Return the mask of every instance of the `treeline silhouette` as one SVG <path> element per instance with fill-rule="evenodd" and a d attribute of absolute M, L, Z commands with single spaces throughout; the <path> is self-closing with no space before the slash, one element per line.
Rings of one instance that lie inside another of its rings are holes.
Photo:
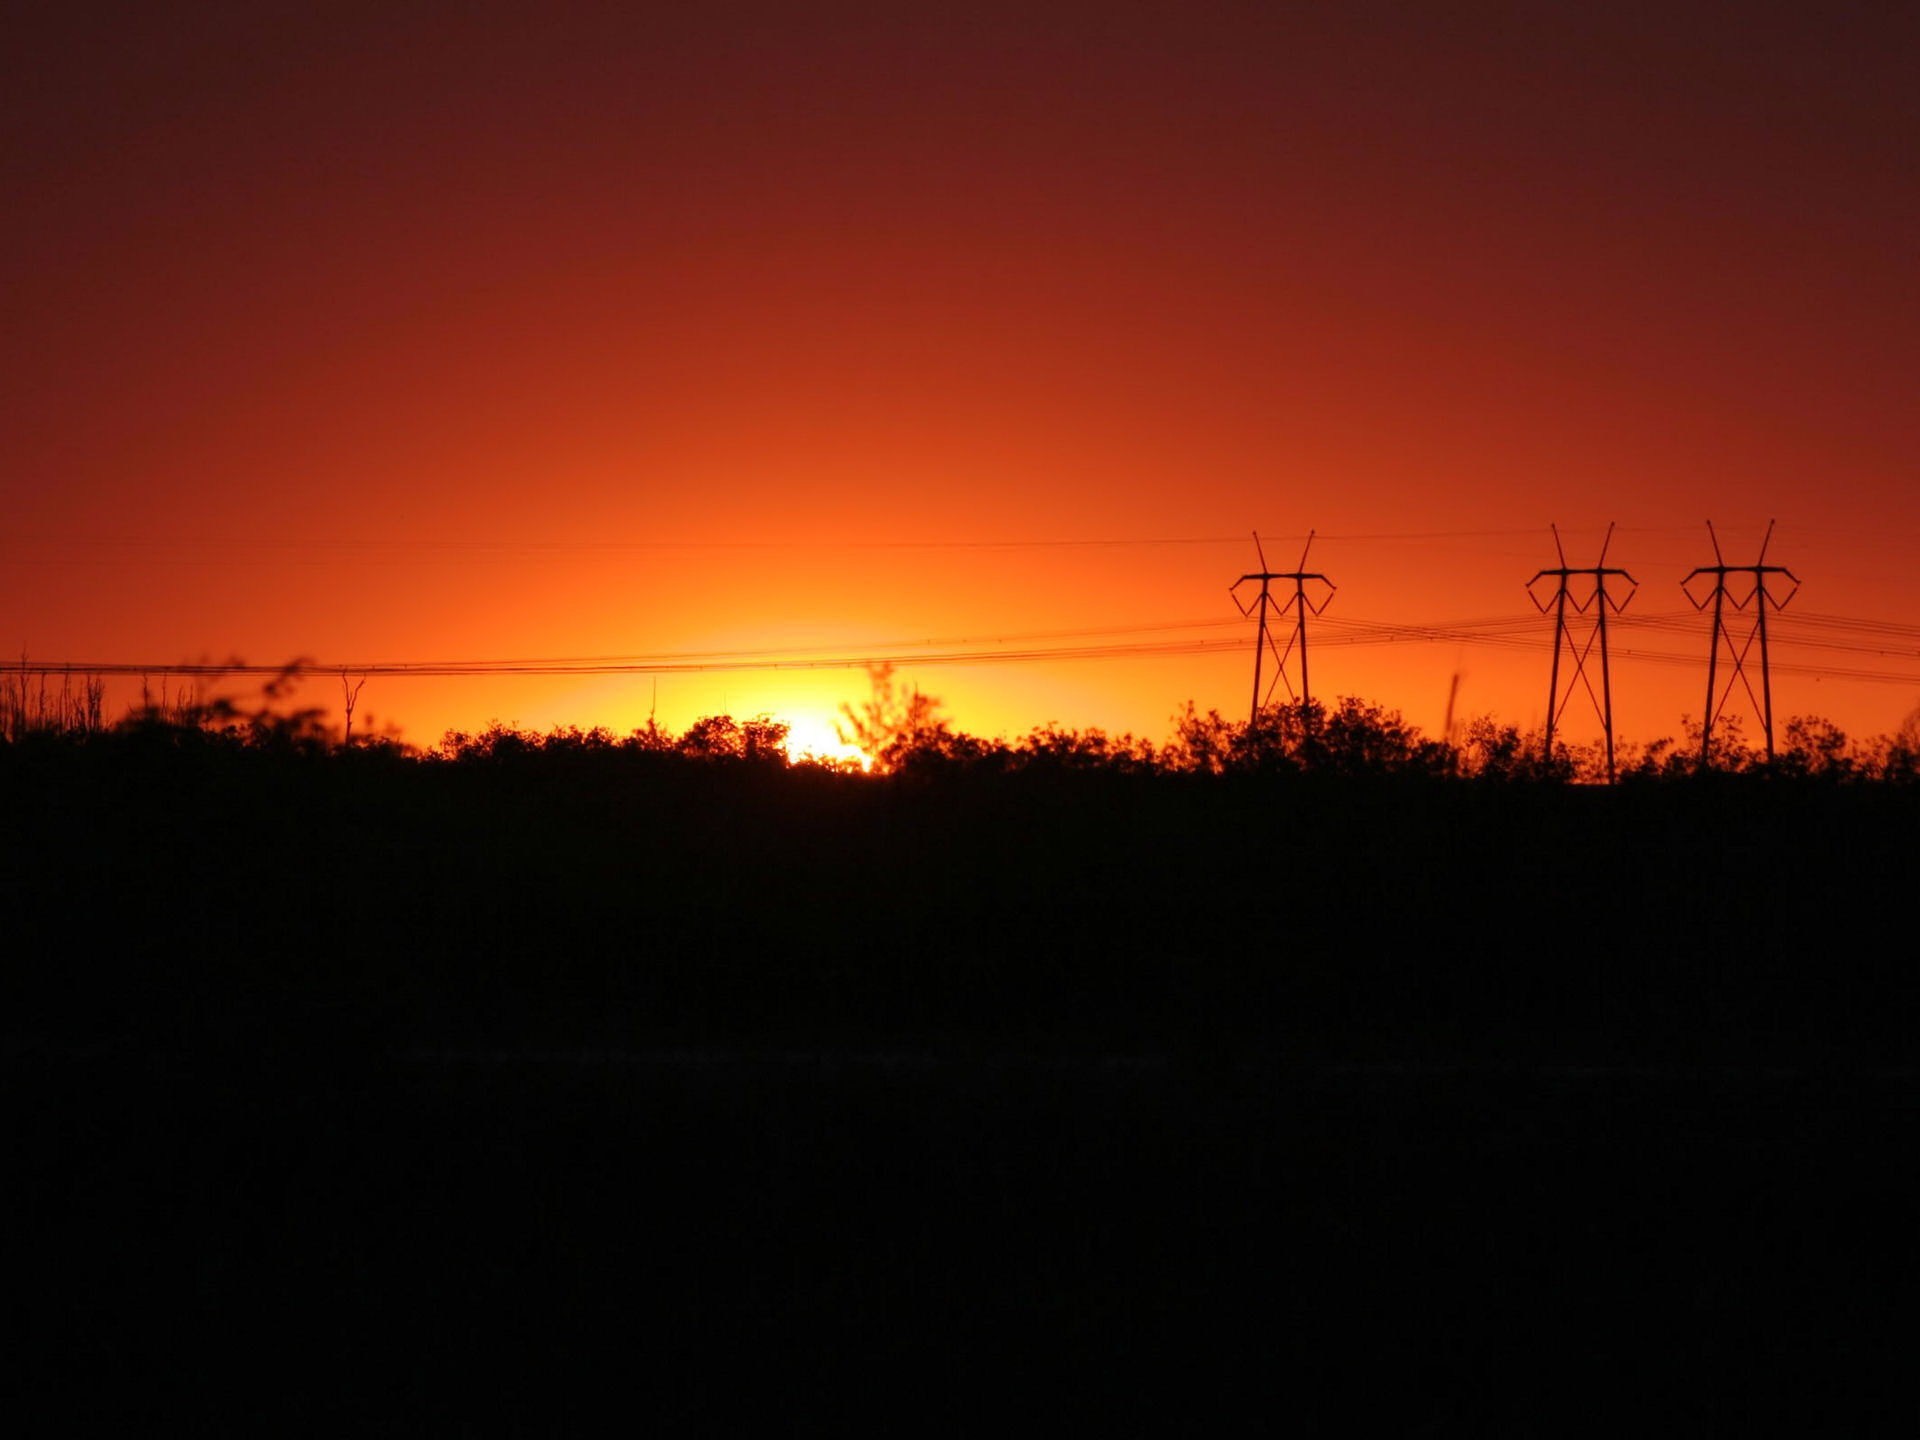
<path fill-rule="evenodd" d="M 227 746 L 315 757 L 340 751 L 424 762 L 484 763 L 592 756 L 794 765 L 849 774 L 1000 773 L 1059 769 L 1162 776 L 1293 775 L 1345 778 L 1597 783 L 1609 779 L 1604 748 L 1557 739 L 1549 752 L 1543 735 L 1482 715 L 1462 725 L 1458 740 L 1427 738 L 1396 711 L 1357 697 L 1269 705 L 1245 723 L 1187 705 L 1164 742 L 1049 724 L 1016 739 L 978 737 L 957 728 L 936 699 L 898 684 L 891 666 L 873 667 L 869 700 L 842 706 L 841 738 L 864 758 L 790 754 L 787 724 L 773 717 L 702 716 L 678 735 L 655 722 L 620 735 L 604 727 L 561 726 L 542 733 L 495 722 L 477 733 L 452 731 L 427 749 L 405 743 L 396 731 L 352 733 L 352 704 L 359 686 L 349 686 L 345 732 L 332 727 L 324 707 L 286 704 L 304 676 L 297 662 L 264 687 L 261 703 L 249 708 L 232 698 L 147 692 L 117 723 L 104 718 L 104 684 L 96 677 L 26 671 L 0 672 L 0 745 L 119 741 L 148 746 Z M 1820 716 L 1789 717 L 1772 756 L 1747 741 L 1739 715 L 1723 717 L 1704 749 L 1700 725 L 1688 716 L 1681 736 L 1619 745 L 1615 776 L 1629 782 L 1684 779 L 1708 773 L 1843 783 L 1911 783 L 1920 776 L 1920 709 L 1895 733 L 1857 741 Z"/>
<path fill-rule="evenodd" d="M 1909 1249 L 1915 1185 L 1912 858 L 1920 813 L 1909 748 L 1854 747 L 1813 726 L 1772 765 L 1697 766 L 1675 745 L 1609 787 L 1491 721 L 1448 747 L 1362 701 L 1272 710 L 1255 726 L 1188 711 L 1164 744 L 1049 727 L 1008 743 L 965 736 L 926 698 L 883 677 L 842 719 L 876 773 L 789 760 L 778 721 L 705 718 L 681 733 L 491 728 L 423 749 L 336 731 L 284 689 L 250 707 L 162 695 L 125 720 L 9 725 L 0 752 L 0 900 L 7 948 L 0 1039 L 15 1210 L 9 1271 L 33 1321 L 17 1356 L 71 1427 L 184 1415 L 209 1428 L 567 1428 L 564 1397 L 596 1376 L 629 1376 L 638 1417 L 667 1432 L 924 1419 L 954 1431 L 1019 1415 L 1187 1430 L 1225 1427 L 1245 1405 L 1349 1421 L 1385 1393 L 1419 1402 L 1432 1430 L 1538 1430 L 1577 1393 L 1584 1416 L 1708 1429 L 1763 1410 L 1873 1432 L 1898 1403 L 1879 1359 L 1901 1328 L 1886 1268 Z M 247 1357 L 215 1382 L 206 1356 Z"/>
<path fill-rule="evenodd" d="M 1907 737 L 1856 746 L 1823 721 L 1792 721 L 1771 765 L 1721 727 L 1711 760 L 1662 741 L 1626 758 L 1617 786 L 1586 785 L 1591 758 L 1483 719 L 1450 746 L 1363 701 L 1272 707 L 1254 725 L 1188 709 L 1165 744 L 1048 726 L 1015 741 L 976 739 L 883 672 L 844 726 L 875 764 L 790 759 L 778 720 L 705 717 L 683 731 L 489 727 L 422 750 L 363 734 L 347 745 L 317 709 L 287 709 L 291 674 L 253 709 L 162 696 L 115 724 L 13 725 L 0 745 L 0 799 L 12 821 L 8 890 L 21 955 L 61 956 L 15 972 L 48 1008 L 15 1010 L 21 1043 L 88 1037 L 100 1015 L 145 1034 L 163 1023 L 317 1043 L 689 1043 L 771 1036 L 988 1045 L 1208 1049 L 1288 1031 L 1447 1051 L 1471 1033 L 1499 1044 L 1574 1044 L 1601 1056 L 1868 1052 L 1901 1046 L 1907 969 L 1897 964 L 1920 767 Z M 196 938 L 168 962 L 183 983 L 155 990 L 146 960 L 178 933 Z M 103 942 L 78 959 L 63 941 L 80 915 Z"/>

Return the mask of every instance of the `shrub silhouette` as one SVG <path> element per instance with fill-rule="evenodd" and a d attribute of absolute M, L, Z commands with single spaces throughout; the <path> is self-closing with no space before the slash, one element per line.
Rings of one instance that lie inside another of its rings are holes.
<path fill-rule="evenodd" d="M 1174 742 L 1158 757 L 1159 767 L 1200 774 L 1279 774 L 1382 778 L 1392 776 L 1441 777 L 1457 771 L 1456 753 L 1443 742 L 1426 739 L 1397 712 L 1355 696 L 1339 698 L 1330 710 L 1319 702 L 1297 702 L 1265 707 L 1246 725 L 1227 720 L 1214 710 L 1201 717 L 1190 703 L 1177 718 Z"/>
<path fill-rule="evenodd" d="M 1502 723 L 1489 716 L 1478 717 L 1469 722 L 1455 760 L 1457 773 L 1490 783 L 1566 783 L 1579 776 L 1578 756 L 1563 742 L 1556 745 L 1552 757 L 1545 755 L 1544 731 L 1523 732 L 1514 725 Z"/>

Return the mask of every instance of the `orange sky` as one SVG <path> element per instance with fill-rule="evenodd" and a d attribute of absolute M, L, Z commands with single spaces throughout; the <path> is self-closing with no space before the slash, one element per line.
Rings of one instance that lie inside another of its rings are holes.
<path fill-rule="evenodd" d="M 1617 520 L 1611 559 L 1645 582 L 1627 613 L 1674 616 L 1714 518 L 1737 564 L 1777 516 L 1772 554 L 1806 582 L 1788 612 L 1907 627 L 1802 629 L 1864 650 L 1781 649 L 1775 708 L 1881 732 L 1920 705 L 1917 371 L 1915 19 L 1884 7 L 1263 5 L 691 6 L 347 6 L 43 6 L 0 62 L 9 220 L 1 236 L 0 639 L 37 660 L 331 662 L 789 651 L 846 659 L 893 641 L 1097 643 L 1251 637 L 1243 628 L 1144 632 L 1144 626 L 1222 619 L 1258 527 L 1282 569 L 1316 527 L 1313 563 L 1340 584 L 1327 619 L 1417 626 L 1532 613 L 1521 584 L 1553 559 L 1551 521 L 1584 565 Z M 419 741 L 486 722 L 681 725 L 715 710 L 823 719 L 866 687 L 857 669 L 550 678 L 373 679 L 360 703 Z M 1182 701 L 1245 712 L 1247 653 L 918 668 L 901 668 L 981 734 L 1055 721 L 1164 734 Z M 1536 722 L 1545 704 L 1548 629 L 1531 650 L 1417 640 L 1316 650 L 1314 690 L 1375 697 L 1435 731 L 1456 671 L 1462 711 Z M 1620 633 L 1622 647 L 1700 657 L 1701 667 L 1617 658 L 1617 719 L 1629 737 L 1674 734 L 1703 701 L 1705 633 Z M 1844 680 L 1838 668 L 1914 677 L 1903 684 Z"/>

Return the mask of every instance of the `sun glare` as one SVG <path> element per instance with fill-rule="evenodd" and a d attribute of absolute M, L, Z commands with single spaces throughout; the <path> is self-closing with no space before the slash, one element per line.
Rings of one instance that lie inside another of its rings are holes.
<path fill-rule="evenodd" d="M 857 747 L 841 741 L 832 724 L 816 716 L 804 714 L 789 714 L 778 717 L 789 725 L 786 745 L 789 759 L 795 762 L 809 759 L 831 763 L 851 761 L 866 769 L 871 767 L 872 759 Z"/>

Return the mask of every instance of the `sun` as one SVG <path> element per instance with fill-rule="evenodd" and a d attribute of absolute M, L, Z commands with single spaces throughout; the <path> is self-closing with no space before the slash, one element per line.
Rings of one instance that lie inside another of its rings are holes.
<path fill-rule="evenodd" d="M 815 760 L 835 764 L 851 761 L 864 769 L 871 769 L 872 759 L 857 747 L 841 741 L 832 724 L 816 715 L 801 713 L 786 713 L 777 717 L 788 726 L 786 749 L 790 761 Z"/>

